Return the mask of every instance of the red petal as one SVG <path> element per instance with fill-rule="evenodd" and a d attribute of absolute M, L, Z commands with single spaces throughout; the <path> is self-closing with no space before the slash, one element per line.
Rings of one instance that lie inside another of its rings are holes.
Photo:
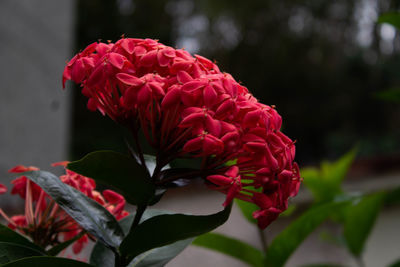
<path fill-rule="evenodd" d="M 133 86 L 138 86 L 143 84 L 144 83 L 140 78 L 124 73 L 118 73 L 116 76 L 118 80 L 125 84 Z"/>
<path fill-rule="evenodd" d="M 120 41 L 122 42 L 120 44 L 123 49 L 129 54 L 133 54 L 135 46 L 134 42 L 130 39 L 127 38 Z"/>
<path fill-rule="evenodd" d="M 189 69 L 192 64 L 192 62 L 190 61 L 178 61 L 174 62 L 170 70 L 172 74 L 176 73 L 181 70 L 185 70 L 185 71 Z"/>
<path fill-rule="evenodd" d="M 193 78 L 185 71 L 178 71 L 177 75 L 177 79 L 180 83 L 184 84 L 193 80 Z"/>
<path fill-rule="evenodd" d="M 168 57 L 164 55 L 164 54 L 159 51 L 157 54 L 157 58 L 158 62 L 161 67 L 164 67 L 168 66 L 171 60 L 172 59 Z"/>
<path fill-rule="evenodd" d="M 185 117 L 182 121 L 179 126 L 182 127 L 188 127 L 192 126 L 197 123 L 202 122 L 204 119 L 204 113 L 197 112 L 199 113 L 193 113 Z"/>
<path fill-rule="evenodd" d="M 163 99 L 161 104 L 163 109 L 165 108 L 167 109 L 171 107 L 171 106 L 178 105 L 180 102 L 180 88 L 174 88 L 170 90 L 169 90 Z"/>
<path fill-rule="evenodd" d="M 20 173 L 24 172 L 31 171 L 39 170 L 39 168 L 32 166 L 26 167 L 22 165 L 18 165 L 14 167 L 7 172 L 14 173 Z"/>
<path fill-rule="evenodd" d="M 65 88 L 65 84 L 67 80 L 71 80 L 71 72 L 70 68 L 66 66 L 64 69 L 62 78 L 62 82 L 63 88 Z"/>
<path fill-rule="evenodd" d="M 94 112 L 95 111 L 98 109 L 97 104 L 97 102 L 92 98 L 90 98 L 87 103 L 87 107 L 89 110 Z"/>
<path fill-rule="evenodd" d="M 234 114 L 234 109 L 233 111 L 234 106 L 234 102 L 232 99 L 228 99 L 219 105 L 219 106 L 216 111 L 216 116 L 220 117 L 224 117 L 223 118 L 230 114 Z"/>
<path fill-rule="evenodd" d="M 272 154 L 270 150 L 268 145 L 265 146 L 266 150 L 265 156 L 270 165 L 273 170 L 277 170 L 279 167 L 278 161 L 277 160 Z"/>
<path fill-rule="evenodd" d="M 82 59 L 78 59 L 75 63 L 71 68 L 71 79 L 76 83 L 81 83 L 83 80 L 85 76 L 85 67 L 84 63 Z"/>
<path fill-rule="evenodd" d="M 110 49 L 111 49 L 113 45 L 112 44 L 98 43 L 97 48 L 96 46 L 96 51 L 99 55 L 101 57 L 107 53 L 108 53 Z"/>
<path fill-rule="evenodd" d="M 123 69 L 122 68 L 126 59 L 125 57 L 119 54 L 115 53 L 110 53 L 108 59 L 109 57 L 109 62 L 115 67 L 119 69 Z"/>
<path fill-rule="evenodd" d="M 125 202 L 125 200 L 123 196 L 111 190 L 104 190 L 103 193 L 104 198 L 111 204 L 118 204 L 122 202 Z"/>
<path fill-rule="evenodd" d="M 137 95 L 138 104 L 140 104 L 147 105 L 149 102 L 151 98 L 151 90 L 148 84 L 146 84 L 140 88 Z"/>
<path fill-rule="evenodd" d="M 141 66 L 147 67 L 151 67 L 153 64 L 157 62 L 157 50 L 153 50 L 153 51 L 148 52 L 141 57 L 140 62 Z"/>
<path fill-rule="evenodd" d="M 56 162 L 51 164 L 51 166 L 56 167 L 57 166 L 61 166 L 66 167 L 68 165 L 69 161 L 59 161 L 61 162 Z"/>
<path fill-rule="evenodd" d="M 195 90 L 199 89 L 205 86 L 207 84 L 203 81 L 194 80 L 186 83 L 182 86 L 182 90 L 184 91 L 191 92 Z"/>
<path fill-rule="evenodd" d="M 190 140 L 186 142 L 183 148 L 183 151 L 189 153 L 189 152 L 193 152 L 201 149 L 202 145 L 202 137 L 197 137 L 195 138 Z"/>
<path fill-rule="evenodd" d="M 165 48 L 160 51 L 163 55 L 167 57 L 172 58 L 176 56 L 175 49 L 174 49 L 170 47 L 167 47 Z"/>
<path fill-rule="evenodd" d="M 165 94 L 164 90 L 161 84 L 157 82 L 152 82 L 148 83 L 148 84 L 152 90 L 153 94 L 154 94 L 159 97 L 160 97 L 160 98 L 164 96 Z"/>
<path fill-rule="evenodd" d="M 225 172 L 225 175 L 229 177 L 237 177 L 239 173 L 239 168 L 236 166 L 232 166 L 229 170 Z"/>
<path fill-rule="evenodd" d="M 83 50 L 81 54 L 86 55 L 92 54 L 92 53 L 96 51 L 97 47 L 100 44 L 96 42 L 95 42 L 89 45 Z"/>
<path fill-rule="evenodd" d="M 7 192 L 7 187 L 2 184 L 0 184 L 0 194 L 3 194 Z"/>
<path fill-rule="evenodd" d="M 207 135 L 204 137 L 203 144 L 203 151 L 206 155 L 217 154 L 221 153 L 223 150 L 224 146 L 223 142 L 219 139 L 211 135 Z"/>
<path fill-rule="evenodd" d="M 100 66 L 96 67 L 87 80 L 86 86 L 91 87 L 95 86 L 98 84 L 103 82 L 105 78 L 103 66 Z"/>
<path fill-rule="evenodd" d="M 243 119 L 243 126 L 246 127 L 254 127 L 259 120 L 262 113 L 262 111 L 260 110 L 253 110 L 255 111 L 251 111 L 246 114 Z"/>
<path fill-rule="evenodd" d="M 203 93 L 204 101 L 205 105 L 208 107 L 212 107 L 218 100 L 217 94 L 213 88 L 209 85 L 207 85 L 204 89 Z"/>
<path fill-rule="evenodd" d="M 274 205 L 274 201 L 272 201 L 269 197 L 264 194 L 255 192 L 253 195 L 252 199 L 256 205 L 260 207 L 263 210 L 270 208 Z"/>
<path fill-rule="evenodd" d="M 219 137 L 221 132 L 221 122 L 218 120 L 211 118 L 210 114 L 209 116 L 208 114 L 205 119 L 206 119 L 206 125 L 207 131 L 211 134 L 216 137 Z"/>
<path fill-rule="evenodd" d="M 242 188 L 242 186 L 237 184 L 238 183 L 233 183 L 231 187 L 229 189 L 227 193 L 226 199 L 223 205 L 225 207 L 230 204 L 237 195 L 238 195 Z"/>
<path fill-rule="evenodd" d="M 134 54 L 139 57 L 143 56 L 147 51 L 145 47 L 141 46 L 136 46 L 134 49 Z"/>

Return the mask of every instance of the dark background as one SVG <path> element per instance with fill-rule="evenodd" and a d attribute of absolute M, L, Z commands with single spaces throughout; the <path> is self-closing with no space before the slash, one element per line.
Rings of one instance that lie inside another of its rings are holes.
<path fill-rule="evenodd" d="M 301 166 L 318 163 L 323 159 L 335 159 L 357 145 L 359 160 L 382 171 L 398 166 L 400 142 L 400 105 L 379 99 L 376 94 L 390 88 L 400 86 L 400 44 L 397 32 L 390 25 L 376 25 L 376 20 L 381 13 L 398 9 L 396 1 L 350 0 L 334 1 L 311 0 L 307 1 L 267 0 L 238 1 L 234 0 L 205 0 L 201 1 L 183 0 L 158 1 L 136 0 L 103 1 L 81 0 L 77 2 L 76 40 L 75 53 L 98 39 L 116 41 L 123 34 L 128 37 L 141 38 L 154 38 L 167 45 L 184 49 L 217 61 L 221 70 L 231 73 L 236 80 L 240 81 L 263 103 L 276 106 L 283 119 L 283 132 L 297 141 L 297 160 Z M 124 150 L 125 144 L 114 122 L 86 109 L 86 100 L 76 87 L 74 101 L 73 129 L 71 153 L 71 159 L 77 159 L 89 152 L 98 149 Z"/>

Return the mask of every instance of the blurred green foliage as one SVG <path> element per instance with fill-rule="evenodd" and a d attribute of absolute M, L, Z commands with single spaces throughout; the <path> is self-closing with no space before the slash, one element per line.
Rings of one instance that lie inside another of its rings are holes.
<path fill-rule="evenodd" d="M 348 171 L 354 160 L 357 150 L 353 149 L 334 162 L 323 161 L 320 168 L 312 168 L 302 169 L 301 173 L 304 178 L 304 184 L 314 197 L 312 201 L 300 215 L 295 214 L 287 227 L 277 234 L 274 238 L 263 250 L 259 250 L 239 240 L 214 233 L 205 234 L 194 241 L 195 245 L 218 251 L 247 263 L 250 266 L 261 266 L 282 267 L 307 237 L 316 230 L 325 220 L 330 220 L 341 227 L 341 233 L 334 235 L 330 232 L 322 231 L 324 241 L 332 242 L 348 251 L 361 266 L 365 266 L 362 257 L 367 240 L 384 205 L 399 204 L 400 192 L 399 188 L 378 192 L 367 193 L 355 192 L 347 192 L 343 190 L 342 185 Z M 251 214 L 256 209 L 253 205 L 238 201 L 239 207 L 246 218 L 254 224 Z M 262 257 L 257 256 L 252 262 L 247 258 L 254 253 L 262 253 Z M 338 266 L 332 262 L 306 266 Z M 234 248 L 230 248 L 230 242 L 236 244 Z M 389 266 L 397 266 L 397 262 Z M 260 236 L 266 234 L 260 232 Z M 245 254 L 240 253 L 247 250 Z"/>

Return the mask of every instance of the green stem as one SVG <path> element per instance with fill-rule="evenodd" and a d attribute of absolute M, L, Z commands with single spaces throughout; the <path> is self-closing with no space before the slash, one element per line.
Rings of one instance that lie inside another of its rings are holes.
<path fill-rule="evenodd" d="M 132 224 L 130 231 L 130 232 L 135 228 L 136 228 L 140 221 L 147 207 L 147 205 L 139 205 L 137 208 L 133 223 Z"/>

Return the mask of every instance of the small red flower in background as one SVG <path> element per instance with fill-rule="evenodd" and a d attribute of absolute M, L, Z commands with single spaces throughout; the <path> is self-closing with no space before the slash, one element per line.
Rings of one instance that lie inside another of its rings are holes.
<path fill-rule="evenodd" d="M 0 194 L 3 194 L 7 192 L 7 187 L 5 185 L 1 184 L 0 185 Z"/>
<path fill-rule="evenodd" d="M 20 176 L 12 181 L 13 186 L 11 190 L 11 194 L 16 194 L 25 200 L 25 213 L 10 217 L 0 208 L 0 213 L 8 223 L 9 227 L 29 237 L 35 243 L 45 248 L 70 240 L 80 234 L 83 229 L 49 196 L 37 185 L 24 176 Z M 120 195 L 110 190 L 105 190 L 102 194 L 95 190 L 96 185 L 93 179 L 80 175 L 69 170 L 65 170 L 67 174 L 60 176 L 61 181 L 73 187 L 92 199 L 98 202 L 110 211 L 118 220 L 123 218 L 129 214 L 124 210 L 125 204 L 125 199 Z M 75 254 L 79 254 L 89 240 L 88 234 L 83 234 L 78 240 L 74 242 L 72 249 Z M 16 173 L 38 170 L 36 167 L 27 167 L 20 165 L 11 169 L 9 172 Z M 54 163 L 53 166 L 66 166 L 67 162 Z M 5 186 L 0 184 L 0 192 L 6 192 Z"/>
<path fill-rule="evenodd" d="M 157 151 L 158 161 L 165 165 L 175 159 L 182 157 L 201 157 L 203 161 L 200 174 L 212 188 L 228 195 L 223 205 L 228 205 L 235 197 L 257 204 L 261 209 L 253 214 L 258 220 L 260 228 L 264 228 L 287 208 L 287 199 L 297 194 L 301 180 L 297 164 L 293 162 L 295 154 L 294 142 L 280 131 L 282 119 L 273 107 L 260 103 L 251 95 L 246 87 L 235 81 L 231 75 L 220 71 L 217 65 L 211 61 L 198 55 L 192 56 L 187 51 L 166 46 L 152 39 L 139 39 L 123 38 L 114 43 L 94 43 L 78 54 L 66 65 L 63 76 L 63 86 L 68 79 L 82 85 L 82 93 L 89 98 L 87 107 L 92 111 L 96 110 L 131 129 L 135 136 L 140 128 L 150 145 Z"/>

